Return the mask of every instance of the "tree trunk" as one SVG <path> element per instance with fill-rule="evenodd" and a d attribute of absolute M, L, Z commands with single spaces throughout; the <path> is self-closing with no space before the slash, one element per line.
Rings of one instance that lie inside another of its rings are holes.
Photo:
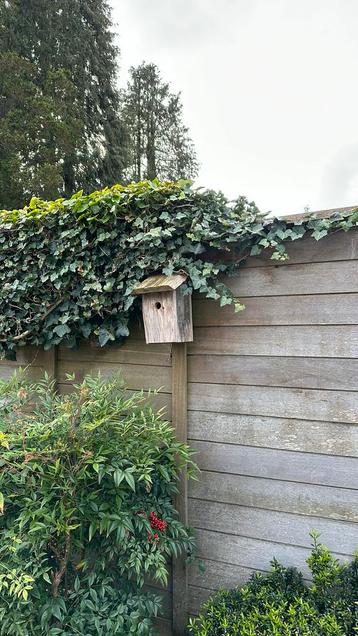
<path fill-rule="evenodd" d="M 74 165 L 73 157 L 69 156 L 65 158 L 63 170 L 64 188 L 66 198 L 67 197 L 70 197 L 75 193 L 76 187 L 75 177 L 73 163 Z"/>

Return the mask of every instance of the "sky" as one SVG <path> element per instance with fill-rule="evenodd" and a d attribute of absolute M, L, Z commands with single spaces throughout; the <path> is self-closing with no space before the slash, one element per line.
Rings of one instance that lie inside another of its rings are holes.
<path fill-rule="evenodd" d="M 164 80 L 169 82 L 174 93 L 181 91 L 185 122 L 197 149 L 200 167 L 196 185 L 222 190 L 230 199 L 242 194 L 255 201 L 261 210 L 282 214 L 354 205 L 358 203 L 358 0 L 110 0 L 121 52 L 120 65 L 120 83 L 126 85 L 129 67 L 145 61 L 157 64 Z"/>

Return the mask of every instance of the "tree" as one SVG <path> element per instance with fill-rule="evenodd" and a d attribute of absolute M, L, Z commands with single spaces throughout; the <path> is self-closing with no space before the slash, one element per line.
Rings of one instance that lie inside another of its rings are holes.
<path fill-rule="evenodd" d="M 126 132 L 127 163 L 124 174 L 128 181 L 138 181 L 145 179 L 175 180 L 179 178 L 188 178 L 195 177 L 198 171 L 198 166 L 194 145 L 188 134 L 188 128 L 183 124 L 180 94 L 174 94 L 170 92 L 169 84 L 162 81 L 159 70 L 156 65 L 143 63 L 139 66 L 130 68 L 130 79 L 126 89 L 122 93 L 122 106 L 121 113 Z"/>
<path fill-rule="evenodd" d="M 1 97 L 0 142 L 0 207 L 20 207 L 33 193 L 48 199 L 63 192 L 63 169 L 66 158 L 76 152 L 76 140 L 83 135 L 83 124 L 79 119 L 75 102 L 75 87 L 64 70 L 50 70 L 41 91 L 36 83 L 36 70 L 34 64 L 12 52 L 0 56 Z"/>
<path fill-rule="evenodd" d="M 23 204 L 30 194 L 42 195 L 47 197 L 66 196 L 81 188 L 89 191 L 121 179 L 123 162 L 123 130 L 118 116 L 119 96 L 116 87 L 116 63 L 118 51 L 114 43 L 109 7 L 106 0 L 19 0 L 0 0 L 0 150 L 1 166 L 0 183 L 7 183 L 6 194 L 2 190 L 0 203 L 9 207 L 19 200 Z"/>

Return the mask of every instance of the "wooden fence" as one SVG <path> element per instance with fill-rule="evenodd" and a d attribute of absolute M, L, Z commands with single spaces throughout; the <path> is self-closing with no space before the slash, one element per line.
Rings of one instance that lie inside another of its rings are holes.
<path fill-rule="evenodd" d="M 72 390 L 67 373 L 75 373 L 78 380 L 86 373 L 99 370 L 109 376 L 120 367 L 129 390 L 162 386 L 162 391 L 155 399 L 156 405 L 165 407 L 181 438 L 187 438 L 196 449 L 201 472 L 200 481 L 189 484 L 188 493 L 183 479 L 178 504 L 183 518 L 187 516 L 197 532 L 199 557 L 206 569 L 180 562 L 174 564 L 172 585 L 164 593 L 164 612 L 157 626 L 160 634 L 182 634 L 187 614 L 196 614 L 202 602 L 218 588 L 245 583 L 253 571 L 266 571 L 273 556 L 308 573 L 305 562 L 310 546 L 309 530 L 320 530 L 324 542 L 342 559 L 349 559 L 358 546 L 358 231 L 336 233 L 319 241 L 304 239 L 291 244 L 288 263 L 274 263 L 266 256 L 250 259 L 239 275 L 228 281 L 229 287 L 245 302 L 246 310 L 236 315 L 231 307 L 220 308 L 212 301 L 194 298 L 194 342 L 189 345 L 146 345 L 140 329 L 136 330 L 121 348 L 102 348 L 86 343 L 75 352 L 61 347 L 57 352 L 43 353 L 29 348 L 19 352 L 17 362 L 1 361 L 0 377 L 7 377 L 16 366 L 31 363 L 31 373 L 36 374 L 44 368 L 54 374 L 61 392 Z"/>

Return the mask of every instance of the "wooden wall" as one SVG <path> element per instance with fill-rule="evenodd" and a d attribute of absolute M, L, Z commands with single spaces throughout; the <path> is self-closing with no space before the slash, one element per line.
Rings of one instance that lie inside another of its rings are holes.
<path fill-rule="evenodd" d="M 236 315 L 231 307 L 220 308 L 212 301 L 196 298 L 194 302 L 194 342 L 188 346 L 188 430 L 190 443 L 197 449 L 201 478 L 189 487 L 189 521 L 197 530 L 199 557 L 205 567 L 204 573 L 195 563 L 189 569 L 189 613 L 196 614 L 203 600 L 220 587 L 243 584 L 253 571 L 266 571 L 273 556 L 286 564 L 295 565 L 307 572 L 305 561 L 310 545 L 309 531 L 314 528 L 322 532 L 322 539 L 342 558 L 349 558 L 358 547 L 358 231 L 332 235 L 318 242 L 307 239 L 291 244 L 289 263 L 273 263 L 268 255 L 250 260 L 237 277 L 227 281 L 234 293 L 245 301 L 246 311 Z M 129 390 L 163 387 L 154 404 L 165 407 L 169 419 L 171 415 L 171 345 L 146 345 L 139 330 L 121 347 L 100 348 L 86 343 L 76 352 L 60 347 L 56 357 L 29 348 L 19 352 L 17 363 L 0 361 L 0 378 L 8 377 L 17 366 L 31 363 L 31 375 L 36 375 L 45 368 L 56 375 L 61 393 L 72 389 L 67 373 L 75 373 L 78 381 L 86 373 L 100 370 L 105 376 L 121 370 Z M 158 625 L 162 635 L 171 635 L 172 588 L 164 594 L 164 614 Z"/>
<path fill-rule="evenodd" d="M 190 570 L 189 611 L 195 614 L 203 600 L 220 587 L 244 583 L 253 571 L 266 571 L 273 556 L 286 564 L 298 566 L 308 575 L 305 560 L 309 550 L 311 528 L 320 531 L 325 542 L 342 558 L 349 558 L 358 546 L 358 232 L 334 234 L 319 242 L 309 239 L 291 245 L 289 262 L 276 264 L 265 255 L 262 259 L 250 259 L 239 277 L 227 281 L 233 292 L 245 302 L 246 310 L 236 315 L 230 306 L 220 310 L 213 301 L 197 299 L 194 305 L 194 342 L 190 345 L 188 363 L 189 439 L 198 452 L 201 479 L 189 487 L 189 521 L 197 529 L 200 557 L 206 566 L 203 573 L 195 564 Z"/>

